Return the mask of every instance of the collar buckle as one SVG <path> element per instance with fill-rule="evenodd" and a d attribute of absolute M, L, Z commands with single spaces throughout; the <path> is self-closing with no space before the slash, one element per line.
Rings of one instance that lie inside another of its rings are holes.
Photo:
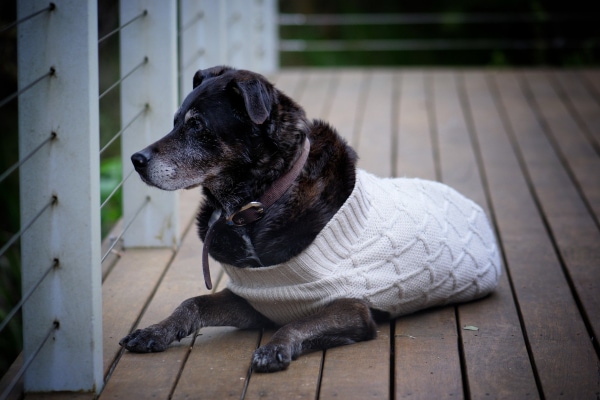
<path fill-rule="evenodd" d="M 240 227 L 256 221 L 261 219 L 264 215 L 264 205 L 260 202 L 254 201 L 247 204 L 237 211 L 226 218 L 227 225 L 234 225 Z"/>

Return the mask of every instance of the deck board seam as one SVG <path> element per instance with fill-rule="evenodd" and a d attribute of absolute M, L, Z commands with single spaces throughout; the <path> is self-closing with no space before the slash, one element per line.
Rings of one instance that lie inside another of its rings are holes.
<path fill-rule="evenodd" d="M 551 83 L 559 98 L 564 104 L 569 113 L 583 134 L 591 148 L 595 151 L 597 157 L 600 157 L 600 142 L 597 140 L 584 122 L 584 118 L 577 109 L 568 95 L 564 87 L 564 84 L 559 81 L 556 76 L 556 72 L 548 76 Z M 596 97 L 590 96 L 593 97 L 596 101 Z"/>
<path fill-rule="evenodd" d="M 541 378 L 534 355 L 533 349 L 520 302 L 515 289 L 515 283 L 509 265 L 504 247 L 504 240 L 502 240 L 502 235 L 495 220 L 496 230 L 499 240 L 498 240 L 502 253 L 502 260 L 505 266 L 504 271 L 506 272 L 510 285 L 512 297 L 514 302 L 529 360 L 531 365 L 536 386 L 540 398 L 545 398 Z M 486 81 L 487 86 L 489 89 L 496 108 L 500 117 L 504 131 L 508 137 L 508 141 L 519 164 L 519 169 L 524 173 L 524 161 L 521 154 L 516 149 L 516 143 L 515 134 L 510 123 L 507 111 L 502 101 L 499 91 L 497 81 L 492 75 L 488 75 Z M 527 187 L 530 195 L 532 190 L 529 180 L 524 176 Z M 536 204 L 537 210 L 539 212 L 539 205 Z"/>
<path fill-rule="evenodd" d="M 591 206 L 583 192 L 576 177 L 553 135 L 547 123 L 542 114 L 529 83 L 525 77 L 521 76 L 519 80 L 521 89 L 539 124 L 544 135 L 558 159 L 570 182 L 573 186 L 578 196 L 595 225 L 597 230 L 600 230 L 600 225 L 595 215 Z M 564 277 L 566 281 L 579 313 L 585 326 L 587 335 L 591 338 L 595 337 L 593 327 L 588 314 L 574 282 L 567 262 L 564 257 L 557 238 L 548 218 L 543 211 L 543 207 L 535 189 L 533 181 L 531 181 L 532 188 L 536 205 L 540 211 L 547 234 L 551 242 L 558 260 Z M 600 345 L 597 340 L 592 340 L 592 344 L 598 358 L 600 358 Z M 527 179 L 531 179 L 528 172 Z"/>

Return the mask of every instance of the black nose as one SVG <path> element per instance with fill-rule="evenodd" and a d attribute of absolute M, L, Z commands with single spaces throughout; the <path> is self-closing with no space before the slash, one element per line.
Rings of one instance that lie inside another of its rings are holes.
<path fill-rule="evenodd" d="M 147 167 L 148 163 L 148 158 L 141 152 L 137 152 L 139 153 L 136 153 L 131 156 L 131 160 L 133 164 L 136 169 L 142 169 Z"/>

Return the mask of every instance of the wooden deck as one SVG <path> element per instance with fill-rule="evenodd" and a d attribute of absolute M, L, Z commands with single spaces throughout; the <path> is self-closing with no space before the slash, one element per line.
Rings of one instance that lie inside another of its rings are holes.
<path fill-rule="evenodd" d="M 600 223 L 600 70 L 563 71 L 549 70 L 477 70 L 353 69 L 331 70 L 285 70 L 272 77 L 276 84 L 305 107 L 309 116 L 330 121 L 353 146 L 360 156 L 359 166 L 381 176 L 411 176 L 444 181 L 481 204 L 495 224 L 504 257 L 503 275 L 497 293 L 478 302 L 422 312 L 380 325 L 377 340 L 302 356 L 284 372 L 273 374 L 252 373 L 249 368 L 251 354 L 259 344 L 265 342 L 272 332 L 240 331 L 230 328 L 205 328 L 162 353 L 142 355 L 122 352 L 117 342 L 132 329 L 154 323 L 168 315 L 183 299 L 205 293 L 200 262 L 201 245 L 192 222 L 199 195 L 197 191 L 181 193 L 183 241 L 179 250 L 125 250 L 111 269 L 106 266 L 103 290 L 104 322 L 104 363 L 108 381 L 100 399 L 131 399 L 314 398 L 318 399 L 419 398 L 600 399 Z M 217 291 L 227 284 L 215 262 L 211 263 Z"/>

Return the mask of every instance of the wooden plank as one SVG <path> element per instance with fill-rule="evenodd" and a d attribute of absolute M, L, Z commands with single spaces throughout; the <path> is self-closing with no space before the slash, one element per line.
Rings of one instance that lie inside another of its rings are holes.
<path fill-rule="evenodd" d="M 600 170 L 600 158 L 583 135 L 579 128 L 549 83 L 546 76 L 538 73 L 527 73 L 526 80 L 536 107 L 547 128 L 546 132 L 553 151 L 546 147 L 549 153 L 544 157 L 548 165 L 532 171 L 532 177 L 538 191 L 541 204 L 573 283 L 593 331 L 596 338 L 600 333 L 600 267 L 600 234 L 597 223 L 600 212 L 600 180 L 597 175 Z M 525 156 L 535 152 L 535 158 L 539 157 L 540 150 L 532 148 L 523 149 Z M 582 194 L 588 202 L 581 199 Z"/>
<path fill-rule="evenodd" d="M 433 146 L 428 111 L 428 98 L 425 90 L 425 74 L 420 71 L 402 72 L 398 78 L 398 84 L 396 90 L 399 92 L 396 121 L 398 127 L 396 152 L 397 156 L 395 170 L 397 176 L 416 177 L 432 180 L 436 180 Z"/>
<path fill-rule="evenodd" d="M 454 306 L 438 309 L 433 309 L 400 318 L 396 321 L 395 338 L 395 398 L 426 399 L 439 399 L 446 398 L 459 399 L 463 398 L 463 390 L 458 349 L 458 338 Z"/>
<path fill-rule="evenodd" d="M 458 306 L 459 328 L 462 345 L 469 395 L 476 398 L 483 397 L 492 393 L 497 396 L 519 397 L 525 394 L 535 393 L 536 387 L 524 341 L 520 328 L 518 316 L 507 277 L 504 273 L 500 278 L 499 287 L 494 294 L 483 300 Z M 436 120 L 438 127 L 439 149 L 442 175 L 445 182 L 480 204 L 490 214 L 477 159 L 478 149 L 474 140 L 469 134 L 473 118 L 481 119 L 479 115 L 474 115 L 477 110 L 469 107 L 465 98 L 463 85 L 457 86 L 457 74 L 453 72 L 436 74 L 434 80 Z M 478 326 L 480 330 L 475 332 L 461 330 L 466 325 Z M 479 86 L 479 92 L 475 92 L 471 86 L 471 96 L 483 95 L 485 87 Z M 509 367 L 503 370 L 497 367 L 501 365 Z M 485 359 L 481 357 L 483 351 L 486 355 Z M 510 335 L 508 340 L 501 340 Z M 519 376 L 514 375 L 519 370 Z"/>
<path fill-rule="evenodd" d="M 446 307 L 439 309 L 430 310 L 399 318 L 395 323 L 395 382 L 394 386 L 396 398 L 420 398 L 425 399 L 462 398 L 463 394 L 455 307 Z M 434 153 L 431 120 L 433 111 L 431 93 L 426 87 L 430 83 L 432 74 L 413 71 L 402 73 L 397 81 L 399 90 L 397 120 L 398 127 L 397 152 L 397 172 L 398 176 L 409 175 L 433 180 L 437 178 Z"/>
<path fill-rule="evenodd" d="M 301 71 L 303 70 L 295 69 L 285 69 L 276 74 L 272 79 L 272 81 L 276 86 L 282 92 L 293 99 L 298 96 L 299 96 L 302 91 L 302 86 L 306 80 L 306 74 Z"/>
<path fill-rule="evenodd" d="M 154 397 L 167 398 L 170 394 L 187 357 L 194 340 L 191 336 L 178 343 L 174 343 L 166 352 L 147 354 L 136 354 L 128 352 L 124 352 L 112 375 L 108 381 L 102 394 L 102 398 L 149 398 Z M 137 326 L 144 327 L 157 322 L 166 317 L 185 299 L 202 294 L 208 293 L 203 283 L 200 261 L 201 243 L 194 232 L 188 232 L 183 241 L 182 245 Z M 213 277 L 217 277 L 221 273 L 219 264 L 213 261 L 211 267 Z"/>
<path fill-rule="evenodd" d="M 501 398 L 537 398 L 537 390 L 534 376 L 518 315 L 507 273 L 505 267 L 496 293 L 483 301 L 460 306 L 461 325 L 470 325 L 480 327 L 479 331 L 463 331 L 463 344 L 467 369 L 470 395 L 475 398 L 485 397 L 489 394 Z M 484 146 L 485 153 L 480 156 L 485 160 L 482 173 L 487 177 L 488 173 L 504 171 L 504 163 L 508 161 L 504 156 L 512 151 L 506 139 L 501 119 L 483 73 L 475 72 L 464 73 L 464 87 L 460 89 L 465 92 L 466 108 L 472 121 L 472 127 L 480 149 Z"/>
<path fill-rule="evenodd" d="M 572 179 L 574 179 L 586 201 L 595 215 L 596 219 L 600 219 L 600 179 L 598 179 L 598 171 L 600 171 L 600 157 L 565 103 L 565 99 L 560 96 L 550 79 L 549 73 L 543 72 L 531 72 L 526 74 L 526 79 L 536 112 L 544 122 L 544 127 L 550 141 Z M 600 112 L 600 107 L 596 107 L 596 112 Z"/>
<path fill-rule="evenodd" d="M 390 322 L 379 325 L 378 337 L 374 340 L 327 350 L 325 355 L 319 399 L 337 398 L 380 398 L 390 396 Z M 391 154 L 390 147 L 392 131 L 391 122 L 393 73 L 381 70 L 373 73 L 371 80 L 372 85 L 367 103 L 362 130 L 372 132 L 367 135 L 362 135 L 358 142 L 359 166 L 366 167 L 375 172 L 382 172 L 386 176 L 391 175 Z M 332 115 L 341 115 L 337 103 L 341 98 L 336 96 L 332 108 Z M 338 94 L 348 91 L 341 81 Z M 358 75 L 352 75 L 355 82 Z M 380 142 L 379 137 L 384 137 Z M 388 145 L 383 144 L 387 141 Z"/>
<path fill-rule="evenodd" d="M 209 327 L 201 329 L 195 340 L 194 345 L 179 379 L 173 395 L 173 399 L 205 398 L 209 399 L 218 398 L 242 398 L 247 382 L 252 354 L 256 348 L 260 337 L 260 331 L 240 330 L 230 327 Z M 219 281 L 216 292 L 225 288 L 227 279 L 225 278 Z"/>
<path fill-rule="evenodd" d="M 121 350 L 118 341 L 130 332 L 139 316 L 150 299 L 173 255 L 173 251 L 169 249 L 128 249 L 122 253 L 121 258 L 106 279 L 102 287 L 103 311 L 103 349 L 104 371 L 105 377 Z"/>
<path fill-rule="evenodd" d="M 331 105 L 327 114 L 322 117 L 328 121 L 349 144 L 355 146 L 358 139 L 358 131 L 364 110 L 364 104 L 366 101 L 367 91 L 364 89 L 368 86 L 369 79 L 364 71 L 358 70 L 345 69 L 336 72 L 338 82 L 331 101 Z"/>
<path fill-rule="evenodd" d="M 359 134 L 355 148 L 359 156 L 358 166 L 363 169 L 382 177 L 388 177 L 392 175 L 392 134 L 394 73 L 389 70 L 372 70 L 368 92 L 368 96 L 366 100 L 363 120 L 359 128 Z"/>
<path fill-rule="evenodd" d="M 23 376 L 14 384 L 12 383 L 16 378 L 19 372 L 23 365 L 23 353 L 21 352 L 13 362 L 9 368 L 0 379 L 0 394 L 7 396 L 2 400 L 19 400 L 23 398 L 24 385 L 23 384 Z M 13 385 L 13 386 L 11 391 L 5 394 L 5 392 L 10 385 Z"/>
<path fill-rule="evenodd" d="M 202 196 L 200 190 L 197 189 L 193 190 L 183 190 L 179 192 L 179 237 L 183 237 L 185 233 L 195 222 L 195 215 L 199 206 L 199 202 Z M 119 244 L 113 247 L 110 254 L 102 264 L 102 278 L 104 282 L 115 265 L 123 254 L 123 250 L 122 239 Z M 112 244 L 114 239 L 123 231 L 123 220 L 119 219 L 112 228 L 109 234 L 103 240 L 101 248 L 101 254 L 104 255 Z"/>
<path fill-rule="evenodd" d="M 580 70 L 578 76 L 581 81 L 589 96 L 594 99 L 595 107 L 600 103 L 600 70 L 597 69 Z M 600 134 L 598 124 L 600 117 L 596 113 L 593 118 L 587 119 L 589 121 L 593 121 L 595 128 L 591 131 L 593 132 L 597 142 L 600 142 Z"/>
<path fill-rule="evenodd" d="M 544 160 L 551 150 L 535 117 L 513 73 L 499 73 L 493 80 L 493 88 L 499 92 L 499 102 L 510 138 L 497 135 L 497 141 L 492 143 L 481 138 L 482 158 L 486 164 L 491 195 L 506 257 L 536 370 L 545 398 L 593 398 L 598 391 L 597 367 L 598 361 L 585 328 L 583 321 L 564 275 L 558 258 L 534 199 L 531 194 L 525 174 L 530 175 L 532 180 L 541 183 L 543 177 L 550 187 L 553 183 L 558 190 L 565 189 L 550 176 L 541 176 L 547 169 L 559 172 L 549 160 Z M 519 152 L 528 152 L 527 157 L 523 159 L 525 171 L 520 170 L 520 160 L 525 154 L 513 154 L 510 141 L 519 146 Z M 504 144 L 504 150 L 500 152 L 500 144 Z"/>
<path fill-rule="evenodd" d="M 596 149 L 600 148 L 600 98 L 592 95 L 585 79 L 585 75 L 578 71 L 569 71 L 562 70 L 556 71 L 552 74 L 553 78 L 558 82 L 560 92 L 563 93 L 566 98 L 571 105 L 573 111 L 577 116 L 578 123 L 582 126 L 582 129 L 587 130 L 589 140 L 593 142 Z"/>
<path fill-rule="evenodd" d="M 137 319 L 159 283 L 161 277 L 173 256 L 173 249 L 129 249 L 119 252 L 119 260 L 107 276 L 102 287 L 103 309 L 103 352 L 104 370 L 105 376 L 121 351 L 118 341 L 132 330 L 133 325 Z M 193 222 L 196 210 L 201 193 L 197 191 L 182 191 L 179 196 L 180 212 L 180 232 L 181 238 Z M 137 282 L 133 286 L 131 282 Z"/>
<path fill-rule="evenodd" d="M 122 239 L 112 248 L 110 253 L 101 264 L 102 272 L 102 282 L 104 283 L 107 277 L 122 255 L 123 247 Z M 102 241 L 100 255 L 104 256 L 108 250 L 113 244 L 115 239 L 123 231 L 123 221 L 121 217 L 113 226 L 110 231 Z"/>
<path fill-rule="evenodd" d="M 431 91 L 434 98 L 431 102 L 434 114 L 433 121 L 436 134 L 441 180 L 482 206 L 487 211 L 487 204 L 475 155 L 474 147 L 469 134 L 467 123 L 457 90 L 455 72 L 439 71 L 432 74 Z M 471 341 L 472 337 L 463 335 L 461 327 L 467 321 L 472 322 L 475 317 L 480 323 L 491 329 L 495 324 L 494 316 L 487 314 L 485 299 L 483 303 L 479 302 L 477 307 L 465 308 L 461 306 L 457 306 L 457 314 L 456 327 L 458 334 L 458 340 L 462 341 L 463 351 L 462 356 L 465 362 L 467 381 L 462 382 L 465 393 L 469 393 L 471 381 L 481 381 L 489 377 L 494 371 L 487 371 L 489 375 L 482 374 L 478 364 L 479 357 L 471 358 L 472 348 L 478 344 Z M 461 368 L 460 359 L 456 358 L 450 365 L 455 368 Z"/>
<path fill-rule="evenodd" d="M 177 399 L 205 398 L 210 399 L 241 398 L 247 378 L 251 357 L 258 341 L 259 332 L 240 330 L 230 327 L 201 328 L 200 335 L 196 337 L 194 345 L 172 398 Z"/>
<path fill-rule="evenodd" d="M 316 351 L 299 357 L 297 360 L 293 361 L 285 371 L 274 373 L 252 373 L 247 391 L 244 399 L 297 399 L 316 398 L 319 385 L 323 351 Z M 274 331 L 268 331 L 263 334 L 260 346 L 265 345 L 270 339 Z"/>
<path fill-rule="evenodd" d="M 438 72 L 433 74 L 433 106 L 435 114 L 435 129 L 438 141 L 440 162 L 441 180 L 455 189 L 464 194 L 483 207 L 487 207 L 486 200 L 479 171 L 475 157 L 472 141 L 468 133 L 468 129 L 457 91 L 454 72 Z"/>
<path fill-rule="evenodd" d="M 390 323 L 383 323 L 378 326 L 378 337 L 373 340 L 335 348 L 327 350 L 325 354 L 319 398 L 321 400 L 334 399 L 365 399 L 374 398 L 381 399 L 390 397 Z"/>
<path fill-rule="evenodd" d="M 301 96 L 295 100 L 305 109 L 308 120 L 317 119 L 324 119 L 327 114 L 330 107 L 332 94 L 337 82 L 337 73 L 329 69 L 312 69 L 307 73 L 308 78 Z"/>

